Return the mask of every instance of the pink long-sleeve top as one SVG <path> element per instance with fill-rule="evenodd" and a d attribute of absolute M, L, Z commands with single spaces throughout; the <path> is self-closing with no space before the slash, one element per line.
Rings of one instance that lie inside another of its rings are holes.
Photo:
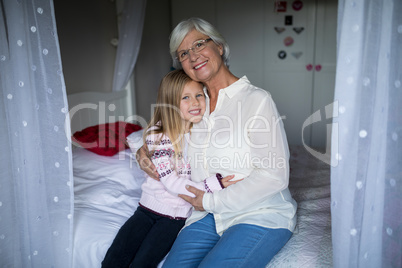
<path fill-rule="evenodd" d="M 192 193 L 186 190 L 185 186 L 190 185 L 207 192 L 214 192 L 222 189 L 220 182 L 216 175 L 207 178 L 200 182 L 195 182 L 191 181 L 191 167 L 187 160 L 186 153 L 184 149 L 184 156 L 179 160 L 175 160 L 175 152 L 171 141 L 165 134 L 149 134 L 146 138 L 146 143 L 150 152 L 153 152 L 151 158 L 159 174 L 160 180 L 156 180 L 147 176 L 146 180 L 142 186 L 142 195 L 140 201 L 140 205 L 160 215 L 166 216 L 170 218 L 179 219 L 183 219 L 187 218 L 191 215 L 192 207 L 190 204 L 178 196 L 178 194 L 183 194 L 195 197 Z M 186 144 L 189 137 L 187 133 L 185 139 Z"/>

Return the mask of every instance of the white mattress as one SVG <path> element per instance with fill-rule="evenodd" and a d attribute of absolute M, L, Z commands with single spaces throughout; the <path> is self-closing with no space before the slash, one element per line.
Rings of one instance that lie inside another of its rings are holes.
<path fill-rule="evenodd" d="M 73 153 L 74 184 L 75 196 L 74 235 L 73 267 L 79 268 L 86 267 L 99 267 L 102 260 L 120 227 L 133 213 L 137 207 L 140 195 L 140 187 L 145 178 L 143 172 L 137 166 L 136 162 L 130 156 L 130 150 L 126 150 L 112 157 L 100 156 L 81 148 L 74 148 Z M 266 267 L 332 267 L 331 225 L 330 212 L 330 195 L 329 166 L 317 160 L 311 156 L 301 147 L 292 147 L 291 152 L 291 172 L 290 189 L 294 198 L 298 203 L 298 222 L 296 232 L 285 246 Z"/>
<path fill-rule="evenodd" d="M 291 155 L 290 166 L 291 168 L 289 188 L 293 197 L 298 204 L 296 231 L 285 246 L 271 261 L 267 266 L 268 268 L 279 267 L 285 267 L 289 268 L 298 267 L 333 267 L 332 262 L 331 218 L 330 213 L 330 166 L 316 159 L 307 152 L 302 146 L 298 147 L 291 147 Z"/>
<path fill-rule="evenodd" d="M 73 155 L 74 185 L 75 198 L 74 221 L 74 238 L 73 267 L 79 268 L 94 267 L 99 267 L 110 245 L 121 226 L 133 213 L 137 206 L 141 192 L 140 187 L 142 183 L 145 179 L 144 174 L 137 166 L 136 162 L 130 157 L 131 151 L 126 150 L 112 157 L 100 156 L 81 148 L 73 148 Z"/>

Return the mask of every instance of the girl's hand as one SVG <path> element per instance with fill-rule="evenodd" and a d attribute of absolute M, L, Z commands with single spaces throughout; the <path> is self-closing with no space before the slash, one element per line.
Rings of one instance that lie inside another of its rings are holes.
<path fill-rule="evenodd" d="M 231 185 L 235 184 L 240 181 L 244 179 L 242 179 L 234 181 L 229 181 L 235 177 L 235 175 L 229 175 L 225 177 L 221 180 L 221 182 L 225 189 L 226 188 Z"/>

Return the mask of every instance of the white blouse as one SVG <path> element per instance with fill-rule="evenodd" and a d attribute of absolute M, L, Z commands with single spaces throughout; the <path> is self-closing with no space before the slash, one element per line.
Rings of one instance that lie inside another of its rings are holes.
<path fill-rule="evenodd" d="M 218 234 L 222 234 L 226 229 L 235 224 L 242 223 L 253 224 L 270 228 L 284 228 L 293 231 L 296 223 L 296 214 L 297 204 L 292 198 L 288 189 L 289 175 L 289 151 L 287 141 L 282 122 L 270 94 L 266 91 L 252 85 L 245 76 L 228 87 L 220 90 L 215 110 L 210 115 L 209 108 L 209 100 L 207 96 L 207 109 L 202 121 L 192 127 L 188 150 L 188 157 L 192 170 L 192 181 L 199 182 L 216 173 L 221 173 L 223 177 L 234 174 L 235 180 L 243 178 L 245 179 L 218 192 L 204 194 L 203 201 L 203 206 L 206 211 L 194 211 L 187 221 L 186 226 L 202 218 L 209 213 L 213 213 Z"/>

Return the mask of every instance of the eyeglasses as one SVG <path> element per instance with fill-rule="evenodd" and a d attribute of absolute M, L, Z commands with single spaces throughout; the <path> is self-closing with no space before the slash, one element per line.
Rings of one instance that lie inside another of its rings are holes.
<path fill-rule="evenodd" d="M 181 63 L 189 58 L 189 51 L 192 50 L 194 54 L 195 53 L 198 53 L 203 50 L 206 46 L 206 44 L 208 41 L 212 41 L 212 39 L 211 38 L 207 38 L 209 39 L 195 41 L 192 46 L 192 47 L 186 50 L 182 50 L 177 53 L 177 57 L 176 57 Z"/>

